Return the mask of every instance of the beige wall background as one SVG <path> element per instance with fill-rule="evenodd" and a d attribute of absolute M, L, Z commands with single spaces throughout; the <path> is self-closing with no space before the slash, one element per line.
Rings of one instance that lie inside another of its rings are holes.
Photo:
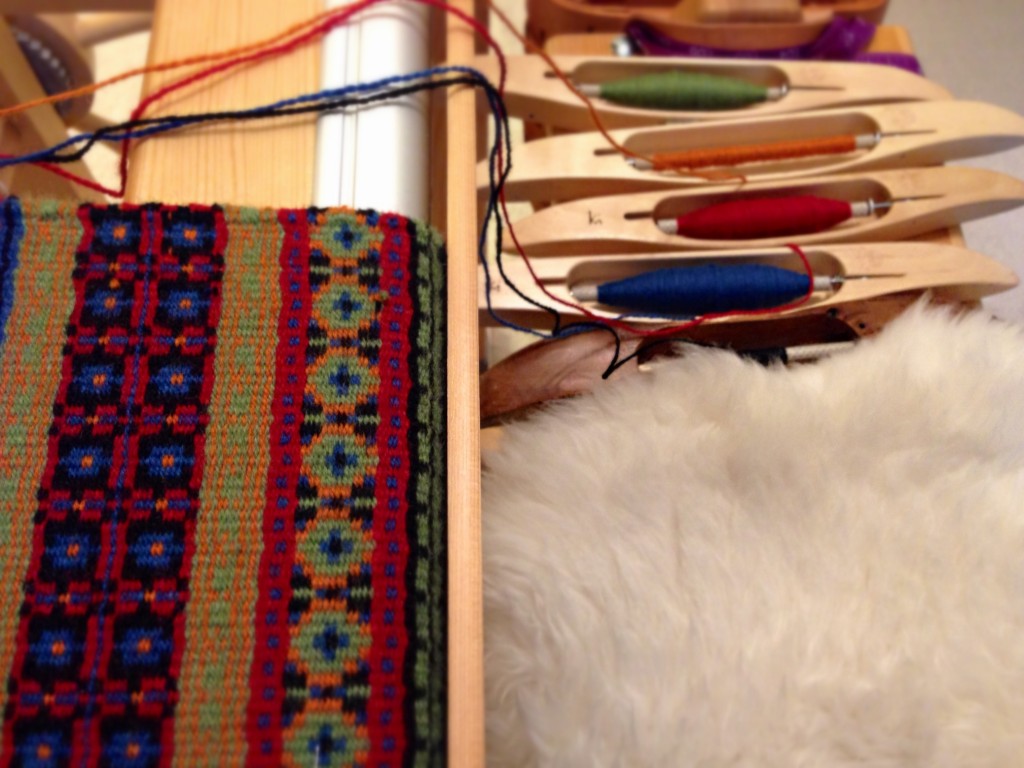
<path fill-rule="evenodd" d="M 1024 115 L 1024 2 L 1020 0 L 891 0 L 886 22 L 906 26 L 927 76 L 943 84 L 959 99 L 988 101 Z M 966 225 L 964 231 L 968 246 L 1002 261 L 1024 277 L 1024 210 L 1018 210 Z M 962 163 L 999 171 L 1024 179 L 1024 147 L 1014 150 Z M 989 299 L 986 303 L 993 312 L 1007 319 L 1024 322 L 1024 288 L 1019 288 Z"/>

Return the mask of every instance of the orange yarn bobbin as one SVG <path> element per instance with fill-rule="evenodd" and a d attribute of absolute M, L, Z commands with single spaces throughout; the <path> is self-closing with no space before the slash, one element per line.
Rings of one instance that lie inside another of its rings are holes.
<path fill-rule="evenodd" d="M 858 150 L 857 136 L 851 135 L 804 140 L 783 141 L 770 143 L 650 154 L 650 160 L 654 170 L 693 169 L 720 166 L 730 167 L 744 164 L 809 157 L 819 155 L 846 154 Z"/>

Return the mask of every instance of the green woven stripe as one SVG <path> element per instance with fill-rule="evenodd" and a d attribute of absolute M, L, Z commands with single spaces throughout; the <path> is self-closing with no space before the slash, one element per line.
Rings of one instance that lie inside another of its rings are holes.
<path fill-rule="evenodd" d="M 379 288 L 381 268 L 378 254 L 383 242 L 383 232 L 360 211 L 331 211 L 319 213 L 309 230 L 310 261 L 311 311 L 306 360 L 306 404 L 303 408 L 303 433 L 308 441 L 303 451 L 302 476 L 309 485 L 309 494 L 299 500 L 297 516 L 305 521 L 295 535 L 294 581 L 306 585 L 293 587 L 294 618 L 290 618 L 292 636 L 288 660 L 297 673 L 285 694 L 287 706 L 303 713 L 283 733 L 283 746 L 291 765 L 364 765 L 371 748 L 367 722 L 358 722 L 353 712 L 366 711 L 371 697 L 382 694 L 355 682 L 359 666 L 366 663 L 372 643 L 380 642 L 367 618 L 376 587 L 360 575 L 379 545 L 367 524 L 375 513 L 375 486 L 380 458 L 377 444 L 365 438 L 378 432 L 380 416 L 376 405 L 380 390 L 379 358 L 381 343 L 377 326 L 386 296 Z M 314 685 L 341 693 L 352 711 L 343 713 L 337 699 L 310 695 Z M 325 738 L 335 745 L 328 754 L 317 754 L 310 746 Z M 329 595 L 331 591 L 343 591 L 348 596 Z M 357 607 L 365 600 L 366 615 Z"/>
<path fill-rule="evenodd" d="M 50 425 L 60 366 L 66 326 L 75 301 L 71 276 L 75 251 L 83 234 L 72 204 L 22 203 L 26 227 L 15 274 L 13 310 L 7 321 L 5 352 L 0 361 L 0 553 L 0 583 L 5 587 L 0 592 L 0 674 L 6 682 L 11 668 L 22 590 L 9 587 L 22 584 L 31 550 L 32 520 L 36 507 L 36 497 L 47 456 L 47 441 L 38 437 L 45 436 Z M 8 692 L 5 684 L 0 687 L 0 712 L 5 705 Z"/>
<path fill-rule="evenodd" d="M 222 316 L 219 324 L 204 471 L 186 622 L 186 643 L 179 683 L 181 694 L 175 725 L 175 759 L 179 765 L 237 764 L 246 754 L 245 724 L 254 638 L 254 610 L 262 541 L 262 522 L 268 461 L 277 325 L 281 302 L 278 277 L 281 234 L 276 212 L 237 208 L 225 212 L 229 238 L 225 252 Z"/>
<path fill-rule="evenodd" d="M 417 385 L 425 395 L 417 404 L 416 421 L 423 433 L 418 445 L 418 470 L 415 474 L 415 538 L 413 542 L 415 591 L 410 610 L 415 609 L 414 709 L 415 731 L 418 736 L 412 761 L 415 766 L 444 765 L 446 660 L 446 557 L 446 477 L 445 404 L 446 384 L 445 287 L 446 283 L 445 250 L 440 236 L 430 227 L 417 226 L 416 297 L 421 321 L 414 341 Z"/>

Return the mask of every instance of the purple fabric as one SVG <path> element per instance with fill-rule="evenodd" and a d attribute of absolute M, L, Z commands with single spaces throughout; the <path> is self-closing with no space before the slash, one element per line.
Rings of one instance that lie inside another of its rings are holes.
<path fill-rule="evenodd" d="M 644 55 L 658 56 L 773 59 L 791 60 L 804 59 L 863 62 L 894 66 L 920 74 L 922 70 L 916 57 L 907 54 L 893 53 L 865 53 L 864 49 L 869 45 L 876 26 L 860 18 L 835 17 L 815 41 L 807 45 L 787 48 L 755 51 L 734 51 L 686 43 L 669 37 L 643 22 L 633 20 L 627 24 L 625 31 L 633 47 Z"/>

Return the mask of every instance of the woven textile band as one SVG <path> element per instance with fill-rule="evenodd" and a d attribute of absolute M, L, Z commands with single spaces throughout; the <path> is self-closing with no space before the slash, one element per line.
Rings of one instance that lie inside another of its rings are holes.
<path fill-rule="evenodd" d="M 262 210 L 196 206 L 80 206 L 9 199 L 0 203 L 0 581 L 1 766 L 340 765 L 417 766 L 443 764 L 445 624 L 444 248 L 434 230 L 399 215 L 347 210 Z"/>

